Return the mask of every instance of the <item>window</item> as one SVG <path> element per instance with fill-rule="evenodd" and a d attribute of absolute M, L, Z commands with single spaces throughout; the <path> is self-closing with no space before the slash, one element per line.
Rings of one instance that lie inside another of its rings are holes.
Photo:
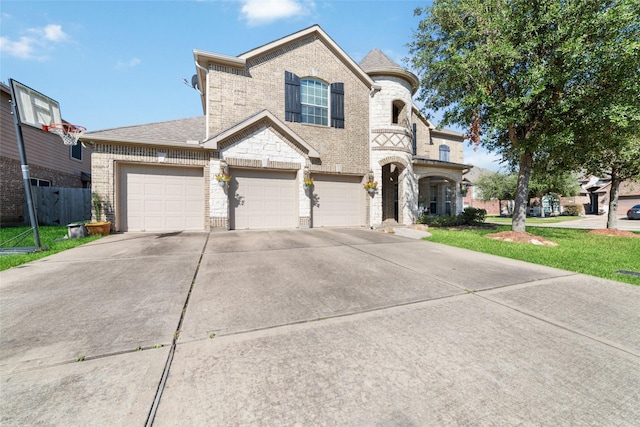
<path fill-rule="evenodd" d="M 429 212 L 432 216 L 437 214 L 437 202 L 438 198 L 437 194 L 438 188 L 436 185 L 431 185 L 429 189 Z"/>
<path fill-rule="evenodd" d="M 401 121 L 404 114 L 404 110 L 405 106 L 404 102 L 403 102 L 399 100 L 395 100 L 397 101 L 393 101 L 392 110 L 392 124 L 398 124 L 402 125 Z"/>
<path fill-rule="evenodd" d="M 51 182 L 50 181 L 36 178 L 30 178 L 31 186 L 38 187 L 49 187 L 51 186 Z"/>
<path fill-rule="evenodd" d="M 82 159 L 82 145 L 79 141 L 76 145 L 71 145 L 70 148 L 70 154 L 71 158 L 77 160 L 81 161 Z"/>
<path fill-rule="evenodd" d="M 445 146 L 444 144 L 439 146 L 439 160 L 442 161 L 449 162 L 450 160 L 450 149 L 446 144 Z"/>
<path fill-rule="evenodd" d="M 328 124 L 328 111 L 329 107 L 328 94 L 328 86 L 320 81 L 307 79 L 301 80 L 300 92 L 301 96 L 301 122 L 327 126 Z"/>
<path fill-rule="evenodd" d="M 285 121 L 299 122 L 339 128 L 344 128 L 344 83 L 334 83 L 330 85 L 315 79 L 303 79 L 292 73 L 285 70 Z"/>

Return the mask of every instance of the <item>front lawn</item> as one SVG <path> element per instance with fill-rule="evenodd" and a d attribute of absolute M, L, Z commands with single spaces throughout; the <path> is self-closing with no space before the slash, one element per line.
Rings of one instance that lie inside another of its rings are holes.
<path fill-rule="evenodd" d="M 527 227 L 527 232 L 558 243 L 558 247 L 540 246 L 499 241 L 484 237 L 486 234 L 512 230 L 510 226 L 499 226 L 495 229 L 472 229 L 456 230 L 436 228 L 428 228 L 432 236 L 426 240 L 448 245 L 525 261 L 538 264 L 632 284 L 640 286 L 640 277 L 618 273 L 617 270 L 640 272 L 640 238 L 611 237 L 588 234 L 588 230 L 536 227 Z"/>
<path fill-rule="evenodd" d="M 55 240 L 64 238 L 67 234 L 67 226 L 40 226 L 39 231 L 41 245 L 49 248 L 41 252 L 22 254 L 14 254 L 0 255 L 0 271 L 4 270 L 32 261 L 78 246 L 97 239 L 103 236 L 90 236 L 83 238 L 75 239 Z M 31 227 L 4 227 L 0 229 L 0 243 L 3 243 L 26 231 L 30 230 Z M 35 246 L 32 232 L 29 232 L 26 239 L 16 245 L 20 247 L 25 246 Z M 13 242 L 12 244 L 3 246 L 3 248 L 10 247 L 18 242 Z"/>

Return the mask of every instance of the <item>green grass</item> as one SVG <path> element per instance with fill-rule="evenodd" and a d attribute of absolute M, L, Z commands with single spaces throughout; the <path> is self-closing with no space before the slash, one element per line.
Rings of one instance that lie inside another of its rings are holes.
<path fill-rule="evenodd" d="M 0 255 L 0 271 L 4 270 L 32 261 L 69 249 L 70 249 L 100 238 L 102 236 L 89 236 L 84 238 L 55 241 L 67 235 L 67 226 L 40 226 L 39 231 L 41 246 L 49 247 L 45 251 L 23 254 Z M 0 244 L 24 232 L 30 230 L 30 227 L 4 227 L 0 229 Z M 27 234 L 27 238 L 18 243 L 15 241 L 8 245 L 4 245 L 3 248 L 10 247 L 17 243 L 18 247 L 27 246 L 35 246 L 32 232 Z"/>
<path fill-rule="evenodd" d="M 431 237 L 426 240 L 448 245 L 552 267 L 632 284 L 640 286 L 640 277 L 616 273 L 617 270 L 623 270 L 640 272 L 640 238 L 611 237 L 588 234 L 588 230 L 536 227 L 527 227 L 527 232 L 558 243 L 558 247 L 541 246 L 499 241 L 484 237 L 486 234 L 512 230 L 510 226 L 499 226 L 495 230 L 489 229 L 450 230 L 446 229 L 430 228 Z"/>
<path fill-rule="evenodd" d="M 583 218 L 579 216 L 555 216 L 553 217 L 548 217 L 544 218 L 536 217 L 527 217 L 526 221 L 528 225 L 529 224 L 543 224 L 558 223 L 562 222 L 575 220 Z M 510 217 L 490 216 L 486 216 L 486 223 L 505 224 L 512 224 L 512 218 Z"/>

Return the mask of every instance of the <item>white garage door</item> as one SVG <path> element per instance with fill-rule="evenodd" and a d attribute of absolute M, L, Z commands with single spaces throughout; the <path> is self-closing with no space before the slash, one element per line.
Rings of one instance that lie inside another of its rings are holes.
<path fill-rule="evenodd" d="M 293 228 L 298 227 L 299 223 L 298 197 L 296 172 L 292 171 L 280 172 L 255 170 L 231 169 L 230 173 L 232 177 L 229 190 L 230 202 L 230 229 L 258 229 L 281 228 Z"/>
<path fill-rule="evenodd" d="M 203 168 L 166 167 L 135 165 L 123 165 L 120 169 L 120 209 L 119 230 L 124 231 L 145 231 L 154 232 L 161 231 L 204 230 L 204 189 Z"/>
<path fill-rule="evenodd" d="M 352 176 L 319 175 L 313 174 L 314 182 L 314 200 L 312 210 L 312 223 L 313 227 L 331 226 L 360 226 L 365 224 L 365 201 L 366 193 L 361 185 L 362 177 Z"/>

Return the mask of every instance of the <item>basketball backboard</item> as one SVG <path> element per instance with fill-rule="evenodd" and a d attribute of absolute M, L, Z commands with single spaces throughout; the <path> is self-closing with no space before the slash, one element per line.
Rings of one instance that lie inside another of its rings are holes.
<path fill-rule="evenodd" d="M 49 125 L 53 123 L 62 123 L 60 111 L 60 107 L 58 102 L 12 79 L 9 79 L 14 95 L 14 101 L 18 111 L 18 117 L 20 124 L 28 125 L 41 129 L 43 125 Z"/>

